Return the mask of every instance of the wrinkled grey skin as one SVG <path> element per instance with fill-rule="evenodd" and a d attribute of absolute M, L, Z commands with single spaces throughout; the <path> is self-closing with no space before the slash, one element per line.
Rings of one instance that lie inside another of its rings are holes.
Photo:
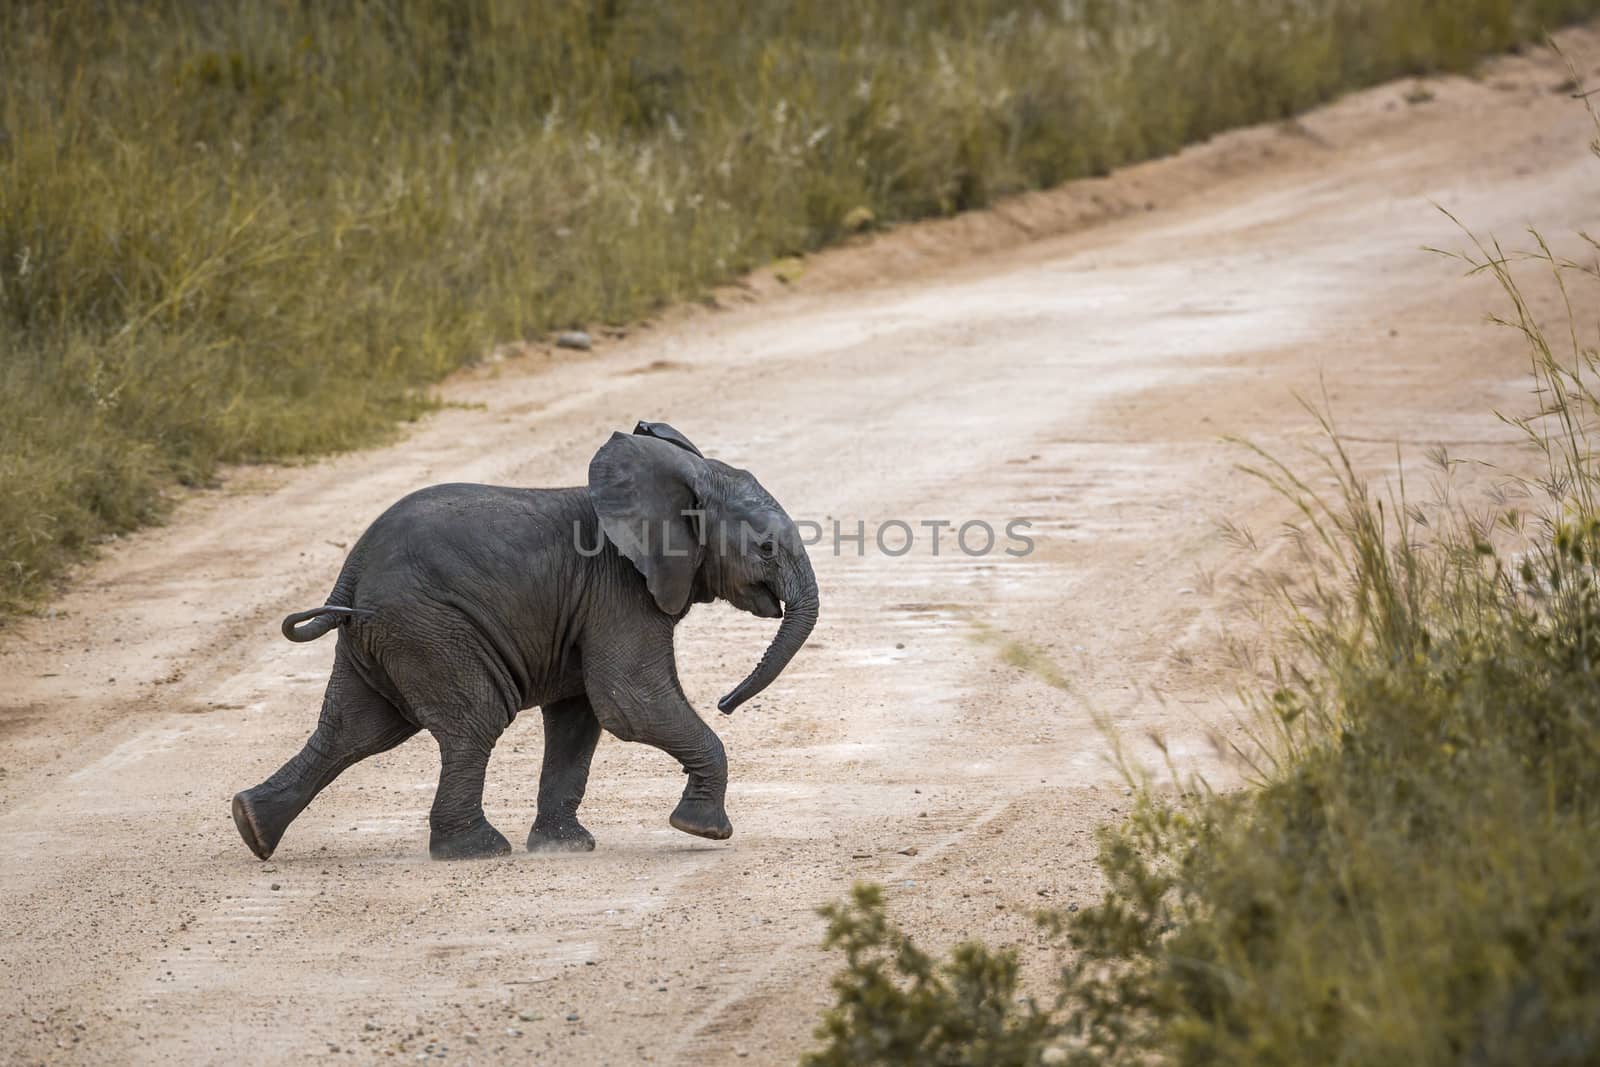
<path fill-rule="evenodd" d="M 395 503 L 357 541 L 324 607 L 289 616 L 282 629 L 293 641 L 311 640 L 338 627 L 338 644 L 319 723 L 303 749 L 266 781 L 235 796 L 232 811 L 241 835 L 258 858 L 269 858 L 290 822 L 344 769 L 427 729 L 441 748 L 441 776 L 430 815 L 430 855 L 439 859 L 508 853 L 508 841 L 484 818 L 482 795 L 489 752 L 519 710 L 539 705 L 544 719 L 544 763 L 528 849 L 593 849 L 595 840 L 577 819 L 600 730 L 658 747 L 682 763 L 689 779 L 669 823 L 687 833 L 722 840 L 733 832 L 723 806 L 728 773 L 723 745 L 685 699 L 675 669 L 672 631 L 694 603 L 721 598 L 757 616 L 784 620 L 757 668 L 718 704 L 726 713 L 772 683 L 806 639 L 816 620 L 818 587 L 794 522 L 749 473 L 703 457 L 681 434 L 664 424 L 640 423 L 633 435 L 614 434 L 591 461 L 588 487 L 540 490 L 457 484 L 426 488 Z"/>

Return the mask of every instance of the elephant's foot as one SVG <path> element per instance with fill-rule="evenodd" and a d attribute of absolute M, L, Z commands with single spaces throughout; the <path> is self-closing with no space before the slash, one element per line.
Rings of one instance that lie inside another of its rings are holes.
<path fill-rule="evenodd" d="M 233 820 L 243 840 L 258 859 L 266 860 L 271 856 L 280 840 L 292 816 L 284 817 L 271 802 L 254 795 L 260 792 L 258 788 L 239 792 L 233 798 L 231 808 Z"/>
<path fill-rule="evenodd" d="M 543 822 L 536 820 L 528 836 L 526 846 L 529 852 L 585 852 L 595 850 L 595 838 L 573 818 L 560 822 Z"/>
<path fill-rule="evenodd" d="M 724 840 L 732 836 L 732 826 L 720 801 L 690 795 L 686 793 L 668 820 L 672 827 L 689 834 L 715 840 Z"/>
<path fill-rule="evenodd" d="M 431 858 L 437 860 L 488 858 L 508 854 L 511 850 L 509 841 L 481 816 L 477 823 L 465 831 L 447 835 L 435 831 L 431 833 L 429 848 Z"/>

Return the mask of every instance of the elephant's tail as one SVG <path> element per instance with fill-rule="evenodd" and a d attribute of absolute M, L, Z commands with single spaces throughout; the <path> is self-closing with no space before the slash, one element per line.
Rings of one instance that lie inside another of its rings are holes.
<path fill-rule="evenodd" d="M 374 614 L 371 610 L 332 605 L 324 605 L 317 608 L 288 615 L 281 624 L 282 633 L 289 640 L 295 642 L 308 642 L 320 638 L 348 617 Z"/>
<path fill-rule="evenodd" d="M 354 599 L 360 568 L 356 561 L 359 554 L 360 545 L 347 559 L 324 604 L 316 608 L 288 615 L 281 624 L 281 632 L 290 641 L 299 643 L 315 641 L 351 617 L 373 615 L 374 611 L 346 606 Z"/>

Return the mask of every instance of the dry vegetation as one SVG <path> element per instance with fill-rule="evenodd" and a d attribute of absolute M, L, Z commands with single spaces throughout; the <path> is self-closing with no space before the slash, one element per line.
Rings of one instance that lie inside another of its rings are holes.
<path fill-rule="evenodd" d="M 630 320 L 770 259 L 818 247 L 850 228 L 951 212 L 1168 151 L 1227 126 L 1288 115 L 1349 87 L 1408 72 L 1452 69 L 1600 6 L 1595 0 L 971 0 L 753 3 L 731 19 L 726 3 L 386 0 L 333 2 L 16 0 L 0 12 L 0 618 L 35 602 L 65 566 L 105 537 L 159 517 L 172 481 L 204 481 L 217 462 L 307 455 L 364 444 L 428 405 L 424 386 L 501 342 L 584 322 Z"/>

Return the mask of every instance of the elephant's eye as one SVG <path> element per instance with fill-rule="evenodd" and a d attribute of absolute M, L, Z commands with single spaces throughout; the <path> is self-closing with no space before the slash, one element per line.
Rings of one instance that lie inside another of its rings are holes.
<path fill-rule="evenodd" d="M 773 540 L 768 539 L 761 542 L 757 546 L 760 556 L 764 559 L 772 559 L 776 553 L 776 547 Z"/>

